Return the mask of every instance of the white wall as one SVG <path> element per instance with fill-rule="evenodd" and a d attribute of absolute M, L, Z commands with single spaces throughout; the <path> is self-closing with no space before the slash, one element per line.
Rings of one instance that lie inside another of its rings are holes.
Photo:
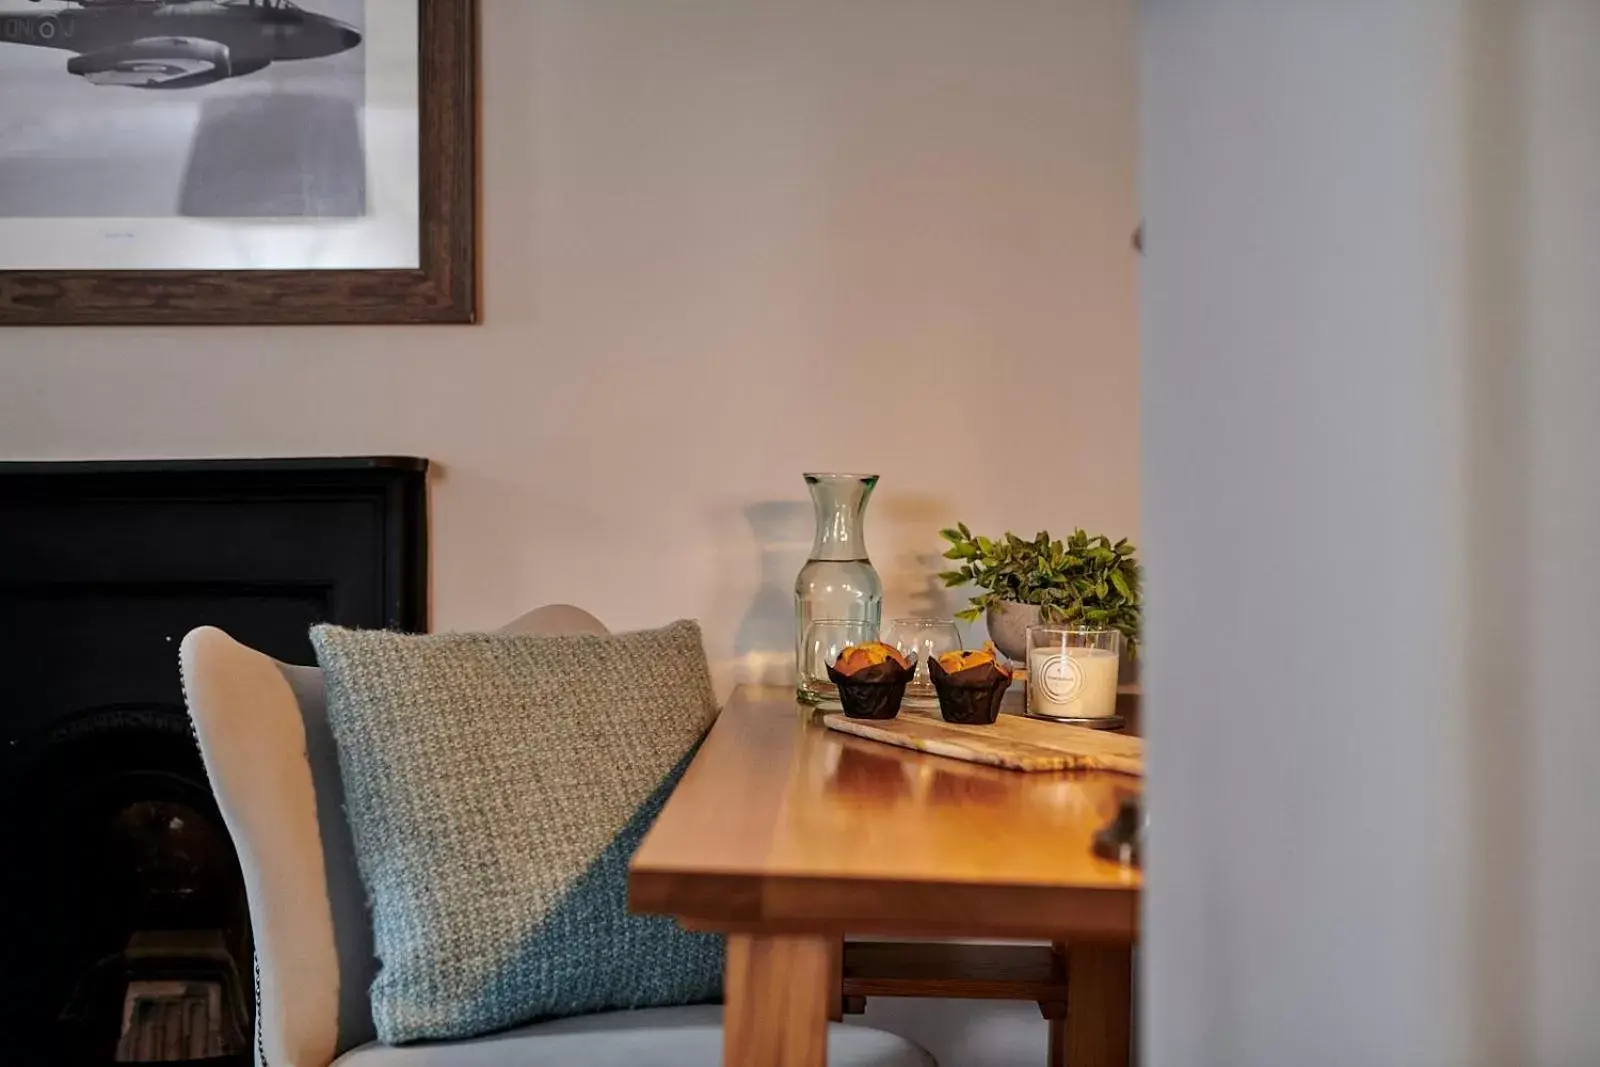
<path fill-rule="evenodd" d="M 1600 511 L 1596 277 L 1600 277 L 1600 136 L 1592 122 L 1600 68 L 1600 7 L 1587 3 L 1412 2 L 1293 5 L 1230 0 L 1147 0 L 1143 6 L 1142 190 L 1149 234 L 1142 283 L 1145 530 L 1150 571 L 1146 688 L 1152 828 L 1145 921 L 1145 1044 L 1152 1067 L 1600 1063 L 1600 1027 L 1592 1002 L 1600 960 L 1593 768 L 1599 755 Z"/>
<path fill-rule="evenodd" d="M 137 329 L 0 331 L 0 458 L 53 458 L 415 453 L 440 464 L 433 500 L 434 623 L 438 629 L 493 626 L 542 601 L 573 600 L 621 627 L 700 617 L 724 686 L 738 671 L 792 663 L 792 583 L 812 536 L 803 469 L 871 469 L 884 476 L 869 516 L 869 548 L 887 583 L 889 612 L 951 610 L 958 604 L 931 582 L 939 527 L 961 518 L 980 530 L 1138 532 L 1136 332 L 1134 302 L 1134 13 L 1132 0 L 789 0 L 484 0 L 484 326 L 458 329 Z M 1030 1005 L 990 1013 L 986 1024 L 950 1026 L 980 1010 L 874 1005 L 873 1017 L 926 1038 L 955 1063 L 1042 1063 L 1045 1029 Z"/>
<path fill-rule="evenodd" d="M 770 647 L 791 660 L 791 586 L 811 537 L 802 469 L 870 469 L 884 476 L 869 516 L 869 544 L 896 613 L 957 606 L 930 583 L 938 527 L 959 518 L 986 530 L 1089 527 L 1115 534 L 1138 532 L 1136 390 L 1133 3 L 1122 0 L 1010 0 L 999 7 L 949 0 L 746 3 L 735 0 L 486 0 L 484 7 L 484 326 L 458 329 L 131 329 L 0 331 L 0 456 L 11 458 L 417 453 L 440 463 L 433 505 L 435 627 L 487 627 L 550 599 L 591 605 L 617 627 L 699 616 L 725 682 L 743 652 Z"/>

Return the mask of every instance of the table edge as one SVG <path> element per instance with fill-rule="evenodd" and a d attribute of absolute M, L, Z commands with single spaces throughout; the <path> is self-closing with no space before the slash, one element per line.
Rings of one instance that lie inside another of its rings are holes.
<path fill-rule="evenodd" d="M 966 882 L 898 881 L 831 876 L 689 872 L 647 868 L 629 871 L 628 902 L 630 913 L 668 915 L 695 929 L 818 932 L 937 937 L 1058 938 L 1127 941 L 1139 939 L 1140 885 L 1079 887 Z"/>

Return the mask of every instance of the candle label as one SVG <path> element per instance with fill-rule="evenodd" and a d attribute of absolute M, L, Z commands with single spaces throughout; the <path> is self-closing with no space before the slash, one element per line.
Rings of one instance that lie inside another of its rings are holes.
<path fill-rule="evenodd" d="M 1083 691 L 1085 679 L 1083 670 L 1075 658 L 1064 654 L 1057 654 L 1044 659 L 1037 672 L 1037 680 L 1043 696 L 1050 702 L 1065 704 L 1077 699 Z"/>

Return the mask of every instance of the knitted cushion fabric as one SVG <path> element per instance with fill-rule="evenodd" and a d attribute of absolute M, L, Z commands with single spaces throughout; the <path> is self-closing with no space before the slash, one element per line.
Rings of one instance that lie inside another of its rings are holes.
<path fill-rule="evenodd" d="M 319 626 L 311 634 L 325 677 L 330 722 L 338 750 L 358 867 L 370 898 L 379 971 L 370 992 L 378 1039 L 391 1044 L 431 1038 L 463 1038 L 533 1020 L 617 1009 L 715 1000 L 721 990 L 721 939 L 683 931 L 667 918 L 630 916 L 626 909 L 626 865 L 716 714 L 699 628 L 684 621 L 659 630 L 613 636 L 407 635 Z"/>

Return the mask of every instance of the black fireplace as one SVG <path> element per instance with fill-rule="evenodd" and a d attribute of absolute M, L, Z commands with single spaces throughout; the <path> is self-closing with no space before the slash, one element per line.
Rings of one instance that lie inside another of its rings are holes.
<path fill-rule="evenodd" d="M 426 460 L 410 458 L 0 464 L 0 844 L 0 1060 L 10 1066 L 195 1061 L 248 1063 L 253 1004 L 252 941 L 237 860 L 210 793 L 186 717 L 177 666 L 177 645 L 188 630 L 209 623 L 286 662 L 315 662 L 306 631 L 318 621 L 416 631 L 426 629 Z"/>

